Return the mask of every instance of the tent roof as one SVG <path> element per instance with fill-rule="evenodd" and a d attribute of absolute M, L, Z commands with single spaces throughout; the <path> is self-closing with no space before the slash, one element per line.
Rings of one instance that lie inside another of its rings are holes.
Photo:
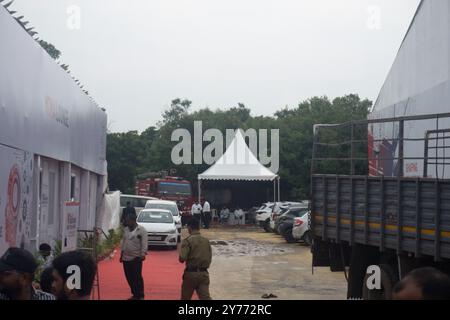
<path fill-rule="evenodd" d="M 238 130 L 233 140 L 222 157 L 217 160 L 216 163 L 203 173 L 197 176 L 199 180 L 234 180 L 257 181 L 272 181 L 278 177 L 277 175 L 262 165 L 248 147 L 240 130 Z"/>

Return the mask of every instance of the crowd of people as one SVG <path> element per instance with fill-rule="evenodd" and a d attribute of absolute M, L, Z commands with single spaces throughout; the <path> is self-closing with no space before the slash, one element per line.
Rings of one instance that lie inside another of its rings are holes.
<path fill-rule="evenodd" d="M 217 212 L 217 220 L 220 225 L 224 225 L 229 223 L 239 225 L 245 224 L 245 212 L 238 206 L 230 210 L 227 206 L 223 206 L 221 210 Z M 216 217 L 213 217 L 211 207 L 208 201 L 203 201 L 203 205 L 199 202 L 194 203 L 191 208 L 191 216 L 196 218 L 197 220 L 201 221 L 201 225 L 206 229 L 209 229 L 212 221 Z"/>
<path fill-rule="evenodd" d="M 0 259 L 0 300 L 89 300 L 93 285 L 97 269 L 96 264 L 91 255 L 79 250 L 67 252 L 61 254 L 53 259 L 49 244 L 42 244 L 37 258 L 28 251 L 24 249 L 13 247 L 9 248 Z"/>
<path fill-rule="evenodd" d="M 66 252 L 54 257 L 50 245 L 45 243 L 40 245 L 37 256 L 24 249 L 12 247 L 7 250 L 0 259 L 0 300 L 89 300 L 94 284 L 97 268 L 94 258 L 89 254 L 80 250 Z M 181 288 L 181 300 L 190 300 L 195 291 L 201 300 L 211 300 L 209 289 L 209 269 L 212 259 L 212 251 L 210 241 L 199 233 L 202 219 L 204 228 L 209 228 L 210 220 L 210 205 L 205 201 L 203 206 L 199 203 L 192 205 L 192 217 L 186 221 L 189 236 L 182 241 L 179 256 L 179 262 L 185 264 Z M 120 261 L 123 265 L 124 273 L 132 295 L 130 300 L 143 300 L 145 296 L 142 272 L 143 262 L 146 258 L 148 248 L 147 231 L 136 223 L 137 218 L 136 213 L 131 210 L 127 209 L 127 214 L 123 217 L 124 235 L 122 240 Z M 430 266 L 413 270 L 393 287 L 392 298 L 395 300 L 450 300 L 450 276 Z M 222 224 L 231 213 L 229 209 L 225 207 L 219 212 L 219 220 Z M 239 207 L 232 213 L 242 218 L 243 212 Z"/>

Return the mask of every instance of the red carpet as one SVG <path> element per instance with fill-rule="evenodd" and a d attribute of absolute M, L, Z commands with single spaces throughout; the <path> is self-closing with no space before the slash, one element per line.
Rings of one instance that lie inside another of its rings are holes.
<path fill-rule="evenodd" d="M 143 265 L 143 274 L 145 290 L 145 300 L 179 300 L 181 292 L 182 273 L 185 265 L 178 262 L 178 250 L 172 250 L 163 248 L 159 249 L 150 250 Z M 113 260 L 107 259 L 99 263 L 100 296 L 101 300 L 125 300 L 131 297 L 131 293 L 125 278 L 122 265 L 119 261 L 120 252 L 118 249 Z M 193 298 L 196 298 L 195 293 Z"/>

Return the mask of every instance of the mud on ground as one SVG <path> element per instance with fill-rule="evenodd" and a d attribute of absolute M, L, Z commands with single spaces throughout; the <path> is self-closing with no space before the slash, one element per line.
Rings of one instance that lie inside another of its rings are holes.
<path fill-rule="evenodd" d="M 346 282 L 343 272 L 333 273 L 327 268 L 314 268 L 314 275 L 312 273 L 310 248 L 301 243 L 288 244 L 283 238 L 272 233 L 267 233 L 257 227 L 215 228 L 200 231 L 210 240 L 213 248 L 213 260 L 210 270 L 211 283 L 210 288 L 211 294 L 214 299 L 232 300 L 234 299 L 257 300 L 261 299 L 262 295 L 271 293 L 284 300 L 297 300 L 346 299 Z"/>

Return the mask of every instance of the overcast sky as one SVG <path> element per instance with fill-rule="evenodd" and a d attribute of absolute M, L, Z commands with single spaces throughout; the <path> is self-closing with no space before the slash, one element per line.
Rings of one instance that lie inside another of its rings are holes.
<path fill-rule="evenodd" d="M 69 64 L 72 72 L 85 86 L 95 100 L 108 111 L 109 130 L 116 132 L 145 129 L 160 120 L 162 111 L 168 107 L 171 100 L 178 97 L 192 99 L 194 107 L 229 108 L 241 102 L 251 109 L 253 115 L 271 115 L 284 106 L 295 107 L 300 101 L 316 95 L 334 97 L 352 93 L 375 101 L 420 0 L 170 0 L 16 0 L 13 8 L 26 17 L 37 30 L 41 38 L 54 44 L 62 53 L 61 62 Z"/>

